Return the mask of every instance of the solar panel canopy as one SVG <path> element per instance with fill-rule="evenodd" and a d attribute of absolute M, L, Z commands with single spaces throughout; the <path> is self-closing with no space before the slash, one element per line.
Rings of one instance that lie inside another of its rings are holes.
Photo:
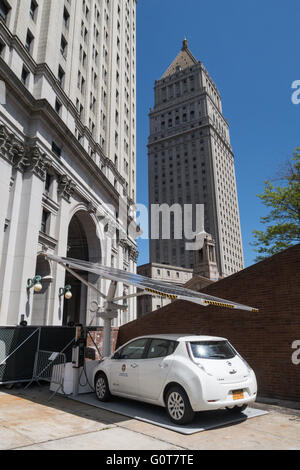
<path fill-rule="evenodd" d="M 227 308 L 245 310 L 255 312 L 259 309 L 238 303 L 191 290 L 164 281 L 156 280 L 140 275 L 116 268 L 106 266 L 96 263 L 48 254 L 44 255 L 49 259 L 67 267 L 77 270 L 89 272 L 95 274 L 112 281 L 121 282 L 127 285 L 132 285 L 142 290 L 147 294 L 152 295 L 157 295 L 170 298 L 176 300 L 183 300 L 195 303 L 204 306 L 214 305 Z"/>

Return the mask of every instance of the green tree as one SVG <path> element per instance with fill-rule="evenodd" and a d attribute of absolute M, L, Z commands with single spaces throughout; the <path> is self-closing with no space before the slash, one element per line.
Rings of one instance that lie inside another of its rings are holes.
<path fill-rule="evenodd" d="M 300 242 L 300 148 L 297 148 L 294 154 L 288 161 L 284 170 L 280 176 L 279 181 L 279 185 L 275 185 L 269 180 L 265 182 L 264 194 L 257 195 L 266 207 L 271 209 L 268 215 L 260 219 L 261 223 L 267 225 L 264 231 L 255 230 L 253 233 L 256 240 L 252 245 L 257 248 L 254 249 L 258 254 L 256 261 L 259 261 L 282 251 L 295 244 Z"/>

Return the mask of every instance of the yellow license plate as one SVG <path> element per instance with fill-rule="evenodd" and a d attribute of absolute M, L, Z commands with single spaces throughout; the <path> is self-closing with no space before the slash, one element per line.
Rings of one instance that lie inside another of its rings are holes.
<path fill-rule="evenodd" d="M 244 398 L 244 394 L 243 390 L 237 390 L 232 392 L 233 396 L 233 400 L 237 400 L 242 399 Z"/>

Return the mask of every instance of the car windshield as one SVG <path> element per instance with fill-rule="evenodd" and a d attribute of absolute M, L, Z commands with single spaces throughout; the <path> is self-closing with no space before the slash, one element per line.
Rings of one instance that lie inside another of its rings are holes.
<path fill-rule="evenodd" d="M 233 358 L 236 354 L 233 349 L 227 341 L 201 341 L 197 342 L 190 342 L 192 353 L 194 358 L 209 359 L 229 359 Z"/>

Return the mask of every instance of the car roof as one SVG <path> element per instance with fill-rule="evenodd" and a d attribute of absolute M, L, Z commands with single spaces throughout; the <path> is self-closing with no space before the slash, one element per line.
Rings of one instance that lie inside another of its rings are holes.
<path fill-rule="evenodd" d="M 173 334 L 154 334 L 152 335 L 147 335 L 141 336 L 134 338 L 132 338 L 132 340 L 141 338 L 166 339 L 176 341 L 180 341 L 178 342 L 185 341 L 191 342 L 194 341 L 209 341 L 226 340 L 226 338 L 214 336 L 205 335 L 201 335 Z"/>

